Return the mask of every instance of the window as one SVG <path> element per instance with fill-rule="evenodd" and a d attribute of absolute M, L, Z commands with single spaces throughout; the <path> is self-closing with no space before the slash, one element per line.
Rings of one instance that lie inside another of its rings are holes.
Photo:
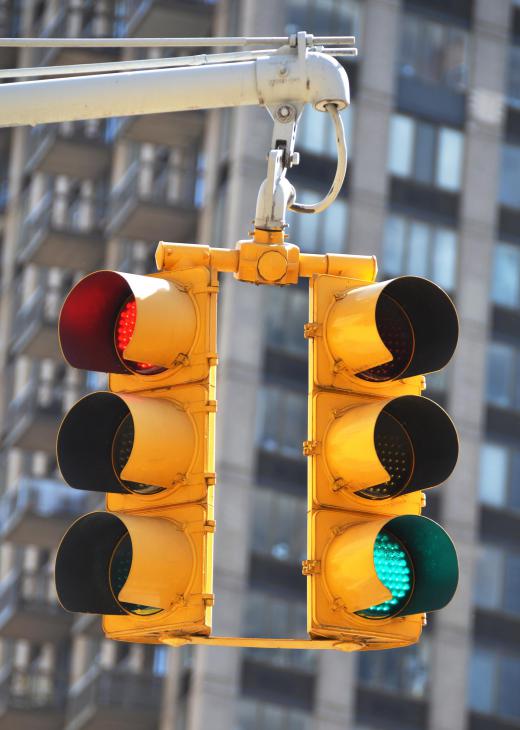
<path fill-rule="evenodd" d="M 288 217 L 289 227 L 289 242 L 296 244 L 304 251 L 318 253 L 340 253 L 345 251 L 346 246 L 348 219 L 348 211 L 347 202 L 339 197 L 331 206 L 318 215 L 309 215 L 298 213 L 289 213 Z M 297 201 L 305 204 L 314 203 L 324 197 L 324 193 L 308 189 L 297 189 Z"/>
<path fill-rule="evenodd" d="M 520 718 L 520 695 L 517 690 L 520 685 L 520 657 L 509 654 L 504 650 L 480 647 L 476 644 L 471 655 L 468 692 L 468 704 L 471 710 L 485 714 L 494 714 L 506 718 Z"/>
<path fill-rule="evenodd" d="M 508 104 L 513 107 L 519 109 L 520 107 L 520 45 L 511 45 L 509 49 L 508 68 L 507 97 Z"/>
<path fill-rule="evenodd" d="M 427 82 L 444 85 L 459 91 L 465 89 L 467 81 L 467 70 L 468 36 L 464 30 L 437 22 L 418 15 L 405 14 L 402 23 L 401 38 L 399 58 L 399 72 L 402 76 L 415 77 Z"/>
<path fill-rule="evenodd" d="M 265 386 L 259 393 L 258 410 L 259 414 L 258 445 L 267 451 L 276 452 L 283 456 L 294 458 L 302 457 L 302 445 L 307 436 L 307 397 L 305 393 L 292 392 L 283 387 L 271 386 Z"/>
<path fill-rule="evenodd" d="M 487 442 L 482 445 L 480 455 L 480 473 L 479 484 L 480 502 L 495 507 L 505 507 L 520 510 L 520 450 L 496 443 Z"/>
<path fill-rule="evenodd" d="M 403 115 L 395 114 L 391 119 L 388 167 L 391 174 L 400 177 L 409 178 L 421 183 L 435 186 L 445 190 L 458 191 L 461 184 L 464 137 L 460 131 L 450 128 L 426 123 Z"/>
<path fill-rule="evenodd" d="M 430 278 L 447 290 L 455 289 L 457 246 L 457 236 L 453 229 L 429 224 L 412 218 L 393 214 L 388 216 L 386 220 L 383 246 L 382 267 L 385 275 L 394 276 L 409 274 Z"/>
<path fill-rule="evenodd" d="M 343 35 L 352 35 L 359 36 L 360 26 L 360 9 L 358 0 L 289 0 L 287 8 L 287 32 L 292 33 L 298 30 L 310 30 L 315 35 L 326 35 L 339 32 Z"/>
<path fill-rule="evenodd" d="M 241 699 L 239 703 L 238 712 L 238 724 L 235 730 L 311 730 L 312 726 L 312 717 L 296 709 L 292 709 L 269 703 L 255 701 L 247 699 Z"/>
<path fill-rule="evenodd" d="M 520 410 L 520 351 L 512 345 L 504 342 L 492 341 L 488 347 L 486 394 L 488 404 L 516 410 Z"/>
<path fill-rule="evenodd" d="M 503 144 L 502 151 L 499 198 L 499 202 L 505 206 L 515 208 L 520 208 L 520 145 Z"/>
<path fill-rule="evenodd" d="M 279 350 L 298 355 L 307 356 L 308 345 L 303 335 L 303 328 L 308 319 L 308 297 L 307 290 L 297 287 L 271 287 L 266 294 L 266 337 L 269 345 Z"/>
<path fill-rule="evenodd" d="M 520 247 L 515 245 L 504 243 L 499 243 L 494 246 L 492 285 L 491 295 L 493 303 L 510 308 L 520 308 Z"/>
<path fill-rule="evenodd" d="M 267 637 L 306 637 L 306 602 L 292 599 L 282 599 L 257 590 L 249 590 L 245 604 L 244 631 L 246 636 Z M 256 661 L 281 667 L 290 667 L 311 672 L 315 669 L 317 662 L 317 653 L 312 651 L 296 651 L 288 649 L 265 650 L 248 647 L 245 651 L 247 657 Z"/>
<path fill-rule="evenodd" d="M 362 685 L 389 690 L 415 697 L 424 697 L 427 691 L 429 672 L 429 642 L 424 636 L 420 642 L 410 647 L 392 650 L 391 652 L 361 652 L 359 658 L 359 680 Z"/>
<path fill-rule="evenodd" d="M 498 610 L 518 615 L 520 611 L 520 553 L 506 547 L 487 544 L 479 545 L 477 568 L 474 589 L 474 601 L 477 606 L 484 608 Z"/>
<path fill-rule="evenodd" d="M 337 149 L 333 123 L 329 114 L 315 110 L 310 105 L 306 105 L 299 123 L 296 141 L 296 150 L 306 150 L 317 155 L 326 156 L 336 159 Z M 345 130 L 348 151 L 350 156 L 353 146 L 352 136 L 354 111 L 352 102 L 348 109 L 342 112 L 341 116 Z"/>
<path fill-rule="evenodd" d="M 282 562 L 297 563 L 305 559 L 306 555 L 306 503 L 304 499 L 288 495 L 269 489 L 254 489 L 254 496 L 252 521 L 253 525 L 252 549 L 257 553 L 271 556 Z"/>

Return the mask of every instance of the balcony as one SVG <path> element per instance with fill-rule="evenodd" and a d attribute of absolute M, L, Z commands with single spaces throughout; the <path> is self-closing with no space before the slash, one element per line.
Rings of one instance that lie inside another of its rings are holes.
<path fill-rule="evenodd" d="M 98 266 L 104 255 L 104 238 L 100 226 L 101 213 L 92 216 L 93 220 L 90 225 L 80 225 L 77 221 L 74 207 L 67 208 L 64 218 L 59 221 L 54 214 L 53 196 L 49 194 L 33 209 L 28 212 L 22 222 L 19 232 L 17 260 L 21 263 L 30 263 L 46 267 L 60 266 L 67 269 L 77 271 L 90 271 Z"/>
<path fill-rule="evenodd" d="M 40 383 L 35 379 L 31 379 L 14 398 L 8 406 L 4 442 L 8 447 L 34 451 L 44 451 L 51 454 L 55 454 L 56 440 L 58 425 L 63 412 L 63 400 L 64 392 L 61 384 Z"/>
<path fill-rule="evenodd" d="M 203 37 L 211 35 L 211 31 L 214 7 L 213 2 L 205 2 L 201 0 L 127 0 L 126 27 L 122 35 L 145 37 Z"/>
<path fill-rule="evenodd" d="M 193 196 L 178 194 L 170 180 L 171 171 L 166 170 L 148 185 L 144 184 L 146 171 L 139 164 L 134 164 L 129 169 L 123 179 L 111 193 L 109 219 L 107 225 L 107 235 L 133 240 L 153 241 L 164 240 L 173 240 L 180 242 L 192 240 L 196 231 L 197 210 L 193 202 Z"/>
<path fill-rule="evenodd" d="M 3 495 L 0 501 L 0 514 L 1 536 L 4 541 L 17 545 L 35 545 L 41 548 L 54 550 L 75 517 L 94 508 L 92 495 L 72 488 L 56 480 L 22 477 L 16 489 Z"/>
<path fill-rule="evenodd" d="M 119 123 L 118 136 L 139 143 L 151 143 L 164 146 L 185 146 L 196 145 L 201 138 L 204 129 L 205 113 L 201 111 L 189 111 L 185 112 L 165 113 L 122 118 Z"/>
<path fill-rule="evenodd" d="M 12 570 L 0 583 L 0 634 L 1 638 L 22 639 L 35 643 L 52 642 L 58 642 L 68 638 L 73 619 L 72 614 L 66 612 L 58 605 L 55 593 L 54 582 L 51 575 L 42 570 L 35 572 L 31 572 L 23 570 Z"/>
<path fill-rule="evenodd" d="M 76 614 L 71 631 L 72 635 L 77 636 L 86 636 L 95 639 L 101 639 L 105 637 L 102 627 L 102 620 L 100 616 L 95 614 Z M 103 505 L 99 508 L 103 509 Z"/>
<path fill-rule="evenodd" d="M 32 668 L 22 669 L 6 667 L 0 675 L 0 730 L 59 730 L 63 729 L 65 687 L 57 687 L 55 677 L 49 673 L 42 670 Z"/>
<path fill-rule="evenodd" d="M 82 179 L 94 179 L 103 174 L 110 162 L 110 149 L 107 143 L 107 125 L 105 121 L 99 120 L 90 120 L 77 122 L 41 125 L 32 128 L 29 133 L 28 154 L 25 172 L 30 174 L 36 172 L 46 173 L 52 175 L 66 175 L 70 177 Z"/>
<path fill-rule="evenodd" d="M 153 675 L 126 671 L 116 668 L 110 671 L 93 666 L 70 691 L 65 730 L 155 730 L 158 724 L 162 690 L 162 678 Z"/>
<path fill-rule="evenodd" d="M 36 359 L 54 359 L 61 363 L 62 359 L 58 345 L 57 326 L 60 309 L 66 294 L 53 290 L 48 290 L 42 283 L 15 314 L 12 327 L 11 350 L 16 355 L 23 355 Z"/>
<path fill-rule="evenodd" d="M 112 32 L 113 17 L 110 9 L 111 3 L 99 3 L 94 0 L 84 0 L 80 3 L 75 3 L 71 0 L 61 4 L 52 18 L 43 28 L 34 28 L 34 35 L 42 38 L 85 37 L 97 37 L 110 36 Z M 71 48 L 43 48 L 34 50 L 32 65 L 65 65 L 107 61 L 114 60 L 116 56 L 114 49 L 106 48 Z"/>
<path fill-rule="evenodd" d="M 0 37 L 18 37 L 20 34 L 20 17 L 21 9 L 18 4 L 13 0 L 0 0 Z M 16 66 L 17 48 L 0 48 L 0 68 L 7 68 Z"/>

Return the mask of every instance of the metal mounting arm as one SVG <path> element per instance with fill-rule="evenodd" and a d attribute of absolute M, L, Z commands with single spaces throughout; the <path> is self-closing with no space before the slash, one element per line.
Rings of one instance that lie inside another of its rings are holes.
<path fill-rule="evenodd" d="M 269 231 L 282 231 L 286 225 L 285 218 L 288 207 L 299 212 L 318 212 L 328 206 L 335 198 L 343 181 L 346 167 L 346 150 L 343 131 L 338 112 L 350 104 L 348 76 L 338 62 L 321 47 L 316 47 L 312 36 L 302 32 L 290 37 L 288 43 L 271 52 L 251 53 L 250 60 L 235 60 L 241 54 L 217 54 L 221 62 L 215 63 L 206 58 L 197 65 L 79 76 L 0 84 L 0 126 L 15 126 L 189 110 L 258 105 L 266 106 L 274 122 L 272 148 L 268 156 L 268 175 L 260 189 L 255 219 L 255 227 Z M 338 142 L 338 168 L 332 188 L 324 200 L 312 207 L 295 202 L 295 190 L 286 177 L 287 169 L 299 162 L 294 147 L 297 124 L 303 108 L 308 103 L 320 112 L 329 111 L 334 119 Z M 33 45 L 38 39 L 24 39 Z"/>

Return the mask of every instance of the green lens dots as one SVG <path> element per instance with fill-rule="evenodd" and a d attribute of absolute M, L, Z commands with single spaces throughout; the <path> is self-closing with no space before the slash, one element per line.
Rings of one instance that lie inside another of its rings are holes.
<path fill-rule="evenodd" d="M 412 592 L 413 578 L 413 567 L 407 552 L 399 541 L 391 534 L 385 531 L 381 531 L 376 538 L 374 546 L 374 563 L 378 579 L 392 592 L 392 598 L 383 603 L 372 606 L 356 613 L 364 617 L 371 618 L 387 618 L 396 614 L 405 606 Z"/>

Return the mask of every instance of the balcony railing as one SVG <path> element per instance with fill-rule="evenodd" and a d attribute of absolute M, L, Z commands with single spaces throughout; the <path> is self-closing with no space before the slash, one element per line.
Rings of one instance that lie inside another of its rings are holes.
<path fill-rule="evenodd" d="M 39 382 L 33 379 L 25 385 L 10 403 L 7 410 L 5 443 L 10 446 L 30 450 L 41 450 L 53 453 L 55 449 L 55 441 L 59 420 L 63 412 L 65 392 L 62 384 Z"/>
<path fill-rule="evenodd" d="M 72 615 L 65 612 L 57 602 L 53 577 L 47 570 L 31 571 L 20 569 L 13 569 L 0 583 L 0 637 L 12 639 L 25 639 L 30 642 L 39 643 L 61 641 L 68 637 L 72 623 Z"/>
<path fill-rule="evenodd" d="M 32 172 L 36 170 L 53 175 L 63 174 L 76 178 L 92 179 L 101 175 L 109 163 L 110 155 L 108 144 L 110 140 L 110 126 L 106 120 L 89 120 L 34 126 L 29 133 L 26 172 Z"/>
<path fill-rule="evenodd" d="M 193 236 L 196 223 L 196 208 L 194 202 L 194 181 L 190 181 L 190 171 L 182 171 L 167 167 L 154 177 L 149 170 L 135 162 L 111 193 L 107 230 L 109 234 L 132 240 L 159 240 L 168 234 L 179 241 L 189 240 Z"/>
<path fill-rule="evenodd" d="M 32 544 L 47 548 L 54 548 L 74 517 L 96 507 L 99 500 L 94 501 L 89 493 L 74 489 L 55 480 L 22 477 L 17 488 L 4 494 L 0 501 L 0 534 L 8 542 L 19 544 Z"/>
<path fill-rule="evenodd" d="M 153 718 L 158 718 L 162 689 L 162 678 L 154 675 L 125 671 L 120 669 L 106 670 L 93 666 L 71 689 L 67 711 L 66 730 L 79 730 L 86 725 L 87 718 L 89 728 L 102 730 L 109 725 L 111 719 L 117 718 L 118 725 L 129 730 L 136 730 L 153 725 Z"/>
<path fill-rule="evenodd" d="M 0 677 L 0 716 L 8 709 L 34 712 L 40 710 L 64 710 L 66 693 L 64 684 L 57 683 L 55 675 L 41 669 L 29 668 L 23 669 L 9 666 L 4 668 Z"/>
<path fill-rule="evenodd" d="M 57 336 L 57 324 L 61 305 L 67 293 L 59 290 L 46 288 L 42 283 L 16 312 L 13 323 L 11 343 L 14 351 L 19 354 L 24 354 L 35 359 L 49 358 L 60 359 Z"/>
<path fill-rule="evenodd" d="M 124 4 L 124 10 L 116 21 L 116 31 L 120 36 L 135 35 L 154 37 L 164 35 L 166 28 L 174 29 L 177 36 L 186 37 L 197 35 L 208 36 L 210 28 L 213 8 L 216 0 L 127 0 Z"/>
<path fill-rule="evenodd" d="M 56 266 L 77 270 L 92 270 L 100 259 L 105 244 L 101 228 L 104 218 L 104 203 L 91 201 L 88 219 L 80 214 L 89 204 L 86 200 L 81 200 L 71 203 L 49 192 L 32 208 L 27 211 L 23 217 L 18 236 L 18 257 L 21 261 L 49 267 Z M 60 208 L 61 216 L 56 214 Z"/>

